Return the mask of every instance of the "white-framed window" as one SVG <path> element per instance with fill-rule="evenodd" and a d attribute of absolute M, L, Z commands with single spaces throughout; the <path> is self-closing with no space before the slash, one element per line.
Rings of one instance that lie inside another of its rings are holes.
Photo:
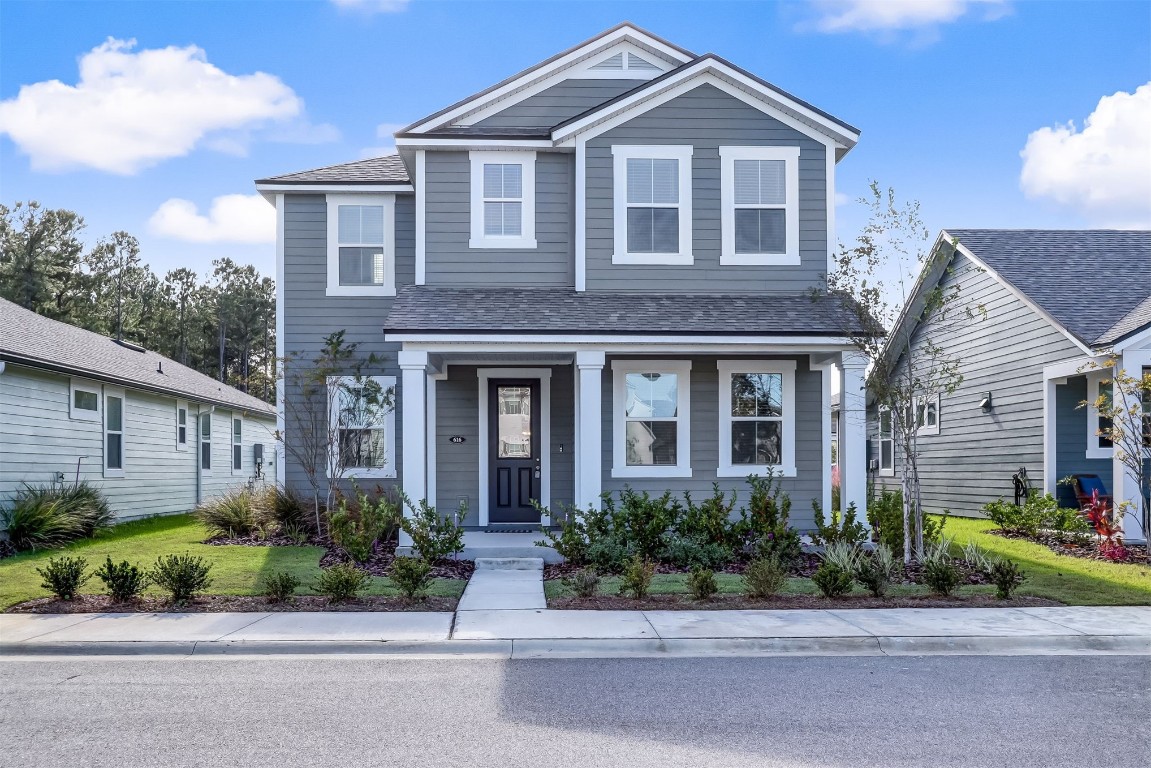
<path fill-rule="evenodd" d="M 104 387 L 104 477 L 118 477 L 124 475 L 125 457 L 124 424 L 125 420 L 125 398 L 123 389 L 108 387 Z"/>
<path fill-rule="evenodd" d="M 924 435 L 940 435 L 940 394 L 935 394 L 917 399 L 916 418 L 917 434 Z"/>
<path fill-rule="evenodd" d="M 176 449 L 182 451 L 187 450 L 188 442 L 188 407 L 186 402 L 181 401 L 177 401 L 176 406 Z"/>
<path fill-rule="evenodd" d="M 796 147 L 720 147 L 721 169 L 721 265 L 799 265 L 799 189 L 798 166 L 800 149 Z"/>
<path fill-rule="evenodd" d="M 95 383 L 73 378 L 70 382 L 69 401 L 69 416 L 71 419 L 101 422 L 101 386 Z"/>
<path fill-rule="evenodd" d="M 395 275 L 395 195 L 380 195 L 328 194 L 327 199 L 327 227 L 328 233 L 327 282 L 326 296 L 391 296 L 396 294 Z"/>
<path fill-rule="evenodd" d="M 243 469 L 243 421 L 242 417 L 233 416 L 232 420 L 231 441 L 231 464 L 232 474 L 240 474 Z"/>
<path fill-rule="evenodd" d="M 643 146 L 633 145 L 617 145 L 612 147 L 613 167 L 614 264 L 689 265 L 693 263 L 692 222 L 692 165 L 693 147 L 688 145 Z"/>
<path fill-rule="evenodd" d="M 1144 388 L 1141 395 L 1142 407 L 1142 423 L 1143 445 L 1146 448 L 1151 449 L 1151 390 Z M 1146 377 L 1151 376 L 1151 367 L 1143 367 L 1141 371 L 1142 377 Z"/>
<path fill-rule="evenodd" d="M 469 247 L 495 249 L 531 249 L 537 247 L 535 232 L 535 156 L 534 152 L 470 151 L 470 215 L 471 227 Z"/>
<path fill-rule="evenodd" d="M 336 444 L 332 449 L 339 451 L 339 464 L 342 468 L 342 476 L 349 478 L 395 478 L 397 474 L 395 455 L 395 408 L 396 376 L 371 376 L 358 379 L 354 377 L 337 377 L 340 386 L 328 387 L 333 394 L 330 406 L 330 423 L 335 432 Z"/>
<path fill-rule="evenodd" d="M 895 446 L 893 416 L 889 406 L 879 406 L 878 413 L 878 441 L 879 451 L 878 462 L 880 475 L 894 476 L 894 450 Z"/>
<path fill-rule="evenodd" d="M 796 363 L 791 361 L 720 360 L 718 364 L 719 378 L 719 477 L 745 477 L 749 475 L 764 475 L 770 470 L 779 476 L 795 476 L 795 377 Z"/>
<path fill-rule="evenodd" d="M 642 360 L 618 360 L 612 362 L 614 402 L 613 441 L 613 477 L 690 477 L 692 473 L 690 462 L 690 361 Z"/>
<path fill-rule="evenodd" d="M 201 474 L 205 476 L 210 476 L 212 472 L 212 412 L 210 411 L 200 413 L 198 417 L 199 455 Z"/>
<path fill-rule="evenodd" d="M 1114 451 L 1112 441 L 1108 438 L 1099 434 L 1099 430 L 1108 429 L 1111 425 L 1110 419 L 1101 417 L 1095 406 L 1096 401 L 1101 395 L 1106 397 L 1109 402 L 1112 395 L 1112 385 L 1109 371 L 1092 371 L 1087 374 L 1087 429 L 1085 457 L 1091 459 L 1105 459 L 1112 458 Z"/>

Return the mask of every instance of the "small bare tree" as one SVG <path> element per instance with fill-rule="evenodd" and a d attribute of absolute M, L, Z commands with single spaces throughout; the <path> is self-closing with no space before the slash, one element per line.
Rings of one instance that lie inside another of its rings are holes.
<path fill-rule="evenodd" d="M 383 388 L 371 375 L 381 366 L 381 359 L 374 353 L 364 358 L 357 354 L 358 345 L 345 341 L 345 331 L 339 330 L 327 336 L 319 353 L 309 359 L 301 353 L 290 353 L 280 360 L 281 394 L 285 424 L 283 432 L 277 432 L 277 439 L 284 445 L 285 453 L 296 461 L 312 489 L 316 531 L 322 532 L 321 509 L 330 508 L 346 470 L 352 466 L 381 466 L 391 458 L 384 455 L 371 427 L 394 408 L 394 388 Z"/>
<path fill-rule="evenodd" d="M 939 278 L 950 271 L 951 248 L 933 249 L 931 238 L 920 217 L 918 201 L 899 205 L 893 189 L 883 190 L 873 180 L 869 195 L 858 201 L 869 208 L 869 220 L 852 246 L 840 245 L 827 278 L 829 292 L 844 295 L 852 324 L 843 330 L 857 350 L 871 360 L 868 387 L 880 409 L 889 413 L 893 440 L 898 449 L 903 506 L 904 562 L 922 558 L 924 553 L 918 434 L 931 417 L 937 395 L 953 393 L 962 383 L 959 358 L 937 341 L 969 320 L 981 318 L 986 312 L 981 304 L 961 307 L 961 284 L 955 279 L 945 288 Z M 917 280 L 933 279 L 935 284 L 920 286 Z M 866 414 L 844 414 L 844 418 L 866 418 Z"/>

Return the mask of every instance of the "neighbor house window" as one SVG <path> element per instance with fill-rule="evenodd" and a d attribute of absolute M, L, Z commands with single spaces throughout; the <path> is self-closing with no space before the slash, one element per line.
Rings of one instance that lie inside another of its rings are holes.
<path fill-rule="evenodd" d="M 72 419 L 100 422 L 100 406 L 101 394 L 100 385 L 72 378 L 70 385 L 69 417 Z"/>
<path fill-rule="evenodd" d="M 331 395 L 330 424 L 336 437 L 335 454 L 343 477 L 358 478 L 396 478 L 395 445 L 395 410 L 393 406 L 396 388 L 396 376 L 374 376 L 369 377 L 334 377 L 329 388 Z"/>
<path fill-rule="evenodd" d="M 1113 445 L 1111 439 L 1100 433 L 1111 428 L 1112 424 L 1111 419 L 1101 416 L 1095 404 L 1101 396 L 1110 404 L 1113 390 L 1109 371 L 1092 371 L 1087 374 L 1087 415 L 1086 458 L 1107 459 L 1113 457 Z"/>
<path fill-rule="evenodd" d="M 614 382 L 613 477 L 691 477 L 690 454 L 690 361 L 614 361 L 612 365 Z"/>
<path fill-rule="evenodd" d="M 892 413 L 889 407 L 880 405 L 878 414 L 879 469 L 881 474 L 894 475 L 894 433 Z"/>
<path fill-rule="evenodd" d="M 1143 434 L 1143 445 L 1151 449 L 1151 390 L 1145 387 L 1142 391 L 1142 400 L 1143 416 L 1142 420 Z M 1147 377 L 1151 376 L 1151 367 L 1146 367 L 1142 369 L 1142 376 L 1145 382 Z"/>
<path fill-rule="evenodd" d="M 470 153 L 471 223 L 470 248 L 537 248 L 535 236 L 535 152 L 476 151 Z"/>
<path fill-rule="evenodd" d="M 613 263 L 628 264 L 681 265 L 692 263 L 692 195 L 691 170 L 693 146 L 636 146 L 612 146 L 614 184 L 614 246 Z"/>
<path fill-rule="evenodd" d="M 104 451 L 104 476 L 122 476 L 124 471 L 124 390 L 105 388 L 104 403 L 105 408 Z"/>
<path fill-rule="evenodd" d="M 178 450 L 186 450 L 187 446 L 188 428 L 188 410 L 186 404 L 178 402 L 176 410 L 176 444 Z"/>
<path fill-rule="evenodd" d="M 798 162 L 800 151 L 798 147 L 720 147 L 721 167 L 721 265 L 800 265 L 799 242 Z"/>
<path fill-rule="evenodd" d="M 211 412 L 199 414 L 199 433 L 200 465 L 202 474 L 210 474 L 212 467 L 212 416 Z"/>
<path fill-rule="evenodd" d="M 939 435 L 940 431 L 940 397 L 938 393 L 930 396 L 919 398 L 917 402 L 916 415 L 917 434 Z"/>
<path fill-rule="evenodd" d="M 795 361 L 720 361 L 718 365 L 719 375 L 719 461 L 718 476 L 723 477 L 745 477 L 752 474 L 761 475 L 770 471 L 777 475 L 795 476 Z"/>
<path fill-rule="evenodd" d="M 242 418 L 232 418 L 232 468 L 233 474 L 242 471 L 243 441 L 242 435 L 243 425 Z"/>
<path fill-rule="evenodd" d="M 395 295 L 394 231 L 394 195 L 334 195 L 327 196 L 328 238 L 327 295 L 342 296 Z"/>

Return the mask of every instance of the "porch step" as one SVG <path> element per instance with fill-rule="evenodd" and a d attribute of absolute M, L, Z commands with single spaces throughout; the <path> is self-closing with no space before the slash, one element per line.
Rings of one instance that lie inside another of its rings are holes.
<path fill-rule="evenodd" d="M 476 570 L 516 570 L 523 571 L 542 570 L 544 566 L 544 558 L 516 557 L 480 557 L 475 560 Z"/>

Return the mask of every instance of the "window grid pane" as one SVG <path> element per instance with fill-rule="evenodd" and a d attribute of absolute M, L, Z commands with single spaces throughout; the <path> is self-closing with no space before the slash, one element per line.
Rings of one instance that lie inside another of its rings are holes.
<path fill-rule="evenodd" d="M 382 244 L 384 239 L 383 206 L 357 205 L 339 205 L 338 210 L 338 243 L 343 244 L 356 244 L 360 243 L 377 244 Z"/>
<path fill-rule="evenodd" d="M 485 199 L 517 199 L 522 198 L 522 164 L 484 164 L 483 195 Z"/>
<path fill-rule="evenodd" d="M 733 465 L 754 465 L 761 466 L 778 465 L 782 463 L 782 422 L 774 420 L 744 420 L 733 422 L 731 433 L 731 452 Z"/>
<path fill-rule="evenodd" d="M 735 232 L 735 253 L 751 254 L 770 253 L 784 253 L 786 248 L 786 212 L 782 209 L 768 209 L 744 208 L 734 210 Z"/>
<path fill-rule="evenodd" d="M 97 393 L 80 390 L 74 390 L 74 407 L 79 410 L 98 411 L 98 398 Z"/>
<path fill-rule="evenodd" d="M 106 398 L 106 423 L 108 431 L 119 432 L 122 430 L 122 411 L 123 399 L 118 397 L 110 396 Z"/>
<path fill-rule="evenodd" d="M 731 379 L 731 417 L 783 417 L 783 375 L 778 373 L 735 373 Z"/>
<path fill-rule="evenodd" d="M 786 163 L 782 160 L 734 160 L 735 205 L 786 205 Z"/>
<path fill-rule="evenodd" d="M 485 236 L 507 236 L 520 237 L 522 232 L 522 202 L 484 202 L 484 230 Z"/>
<path fill-rule="evenodd" d="M 384 284 L 384 256 L 382 250 L 377 247 L 361 247 L 357 248 L 341 247 L 339 251 L 340 267 L 340 284 L 350 286 L 371 286 Z"/>

